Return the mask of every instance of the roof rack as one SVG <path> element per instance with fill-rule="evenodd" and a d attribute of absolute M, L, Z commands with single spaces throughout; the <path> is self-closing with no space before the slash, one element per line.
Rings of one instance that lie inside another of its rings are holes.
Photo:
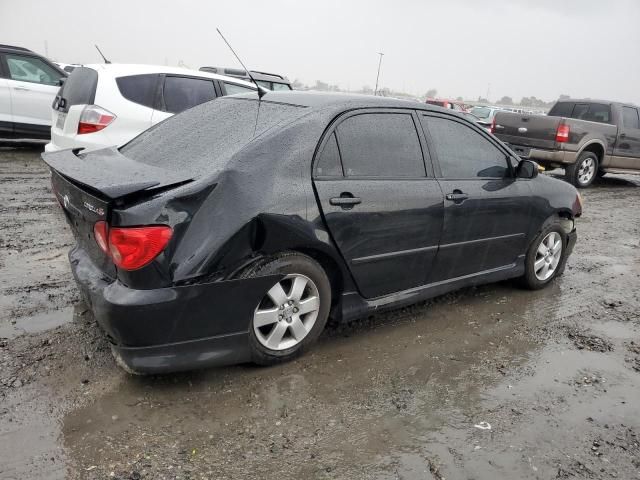
<path fill-rule="evenodd" d="M 284 76 L 277 74 L 265 72 L 253 70 L 250 71 L 253 73 L 257 73 L 259 74 L 273 76 L 284 80 L 285 78 Z"/>

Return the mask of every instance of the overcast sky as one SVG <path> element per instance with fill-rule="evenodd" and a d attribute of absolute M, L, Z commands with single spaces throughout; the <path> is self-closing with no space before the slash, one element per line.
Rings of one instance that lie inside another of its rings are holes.
<path fill-rule="evenodd" d="M 493 102 L 505 94 L 516 99 L 532 95 L 548 101 L 563 95 L 640 102 L 640 0 L 387 0 L 343 1 L 241 0 L 220 2 L 185 0 L 108 0 L 93 2 L 70 0 L 0 0 L 0 43 L 22 45 L 45 55 L 45 41 L 51 59 L 71 63 L 94 63 L 100 60 L 92 44 L 97 43 L 112 62 L 184 65 L 195 68 L 205 65 L 238 66 L 214 29 L 218 26 L 251 69 L 282 73 L 311 85 L 320 80 L 354 90 L 375 83 L 379 51 L 384 52 L 380 85 L 420 95 L 435 87 L 439 96 L 474 98 L 488 95 Z"/>

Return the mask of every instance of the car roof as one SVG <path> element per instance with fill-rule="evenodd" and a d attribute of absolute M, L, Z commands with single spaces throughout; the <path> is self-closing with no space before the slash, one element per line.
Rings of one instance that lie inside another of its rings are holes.
<path fill-rule="evenodd" d="M 161 66 L 159 65 L 111 63 L 112 64 L 85 64 L 84 67 L 98 71 L 99 74 L 105 74 L 114 77 L 145 74 L 174 74 L 221 80 L 230 82 L 250 88 L 256 89 L 255 85 L 235 77 L 227 76 L 201 71 L 180 67 Z"/>
<path fill-rule="evenodd" d="M 452 110 L 433 105 L 411 100 L 360 94 L 333 92 L 305 91 L 270 91 L 262 97 L 262 101 L 275 103 L 279 103 L 312 108 L 335 107 L 335 110 L 353 108 L 394 108 L 417 109 L 451 113 Z M 255 100 L 255 95 L 245 94 L 231 96 L 224 99 L 245 98 Z"/>
<path fill-rule="evenodd" d="M 579 99 L 570 98 L 568 99 L 557 100 L 556 103 L 565 103 L 569 102 L 574 103 L 593 103 L 609 105 L 619 105 L 632 106 L 637 108 L 639 107 L 631 102 L 623 102 L 619 101 L 605 100 L 589 98 Z"/>

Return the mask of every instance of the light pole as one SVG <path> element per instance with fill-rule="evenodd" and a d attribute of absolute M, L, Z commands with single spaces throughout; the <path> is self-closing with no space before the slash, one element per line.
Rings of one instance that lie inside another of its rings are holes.
<path fill-rule="evenodd" d="M 376 80 L 375 90 L 374 91 L 374 95 L 377 95 L 378 85 L 379 78 L 381 67 L 382 58 L 384 54 L 385 53 L 379 52 L 378 51 L 379 58 L 379 62 Z"/>

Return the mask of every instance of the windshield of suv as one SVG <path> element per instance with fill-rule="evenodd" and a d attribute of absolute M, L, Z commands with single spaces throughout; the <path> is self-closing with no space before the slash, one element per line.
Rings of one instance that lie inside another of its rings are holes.
<path fill-rule="evenodd" d="M 163 121 L 140 135 L 121 148 L 122 154 L 134 160 L 173 171 L 187 173 L 195 177 L 222 167 L 230 157 L 254 139 L 273 127 L 288 124 L 306 113 L 307 107 L 273 103 L 265 101 L 258 102 L 252 99 L 223 97 L 192 108 Z"/>

